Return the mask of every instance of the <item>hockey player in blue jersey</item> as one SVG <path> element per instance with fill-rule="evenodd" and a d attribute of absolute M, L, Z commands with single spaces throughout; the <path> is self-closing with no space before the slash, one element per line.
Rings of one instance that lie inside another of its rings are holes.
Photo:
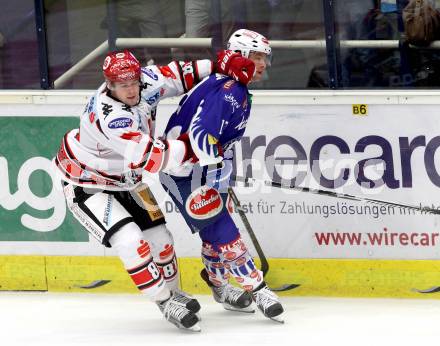
<path fill-rule="evenodd" d="M 248 312 L 254 312 L 250 305 L 254 300 L 259 310 L 267 317 L 281 322 L 283 308 L 277 296 L 269 289 L 264 281 L 262 272 L 257 268 L 239 232 L 226 207 L 227 194 L 232 168 L 233 153 L 231 149 L 234 143 L 240 141 L 245 131 L 251 108 L 252 96 L 246 86 L 225 75 L 216 74 L 208 77 L 183 97 L 177 109 L 168 122 L 165 132 L 166 139 L 174 139 L 188 137 L 194 154 L 194 159 L 175 169 L 160 175 L 161 182 L 173 199 L 193 233 L 198 233 L 202 241 L 202 260 L 205 267 L 201 274 L 210 287 L 216 301 L 222 304 L 227 309 Z M 264 36 L 252 31 L 240 29 L 231 36 L 228 42 L 228 48 L 231 52 L 226 63 L 236 58 L 247 57 L 255 63 L 243 73 L 249 73 L 253 81 L 260 81 L 270 59 L 271 51 L 268 40 Z M 243 288 L 237 288 L 228 283 L 231 275 Z"/>

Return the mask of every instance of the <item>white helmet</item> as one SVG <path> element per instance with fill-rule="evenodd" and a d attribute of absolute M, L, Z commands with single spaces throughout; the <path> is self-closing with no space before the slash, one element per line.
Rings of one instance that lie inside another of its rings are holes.
<path fill-rule="evenodd" d="M 243 57 L 248 58 L 251 51 L 257 52 L 261 52 L 266 54 L 270 60 L 271 52 L 271 48 L 268 41 L 266 37 L 256 32 L 244 29 L 239 29 L 232 34 L 227 44 L 227 49 L 234 51 L 239 51 Z"/>

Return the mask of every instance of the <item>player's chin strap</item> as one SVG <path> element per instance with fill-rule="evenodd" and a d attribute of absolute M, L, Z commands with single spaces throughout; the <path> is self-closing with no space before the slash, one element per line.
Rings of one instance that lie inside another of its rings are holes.
<path fill-rule="evenodd" d="M 440 215 L 440 210 L 432 208 L 420 206 L 416 206 L 397 202 L 389 201 L 357 196 L 348 194 L 340 193 L 332 191 L 303 187 L 267 180 L 243 177 L 241 176 L 233 176 L 232 180 L 237 182 L 241 182 L 249 184 L 256 183 L 262 184 L 268 186 L 299 191 L 300 192 L 304 192 L 322 195 L 330 197 L 345 199 L 356 201 L 365 202 L 383 205 L 387 205 L 399 207 L 422 212 L 432 214 Z"/>

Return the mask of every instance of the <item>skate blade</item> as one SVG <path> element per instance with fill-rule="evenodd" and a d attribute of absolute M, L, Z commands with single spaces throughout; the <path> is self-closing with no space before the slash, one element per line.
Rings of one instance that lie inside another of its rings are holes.
<path fill-rule="evenodd" d="M 284 318 L 282 318 L 282 314 L 277 316 L 271 317 L 267 317 L 271 320 L 281 324 L 284 324 Z"/>
<path fill-rule="evenodd" d="M 190 332 L 201 332 L 201 328 L 199 324 L 197 323 L 193 325 L 193 326 L 189 328 L 185 328 L 184 326 L 180 325 L 178 327 L 179 329 Z"/>
<path fill-rule="evenodd" d="M 201 328 L 199 324 L 197 322 L 195 325 L 190 328 L 187 328 L 188 331 L 195 332 L 201 332 Z"/>
<path fill-rule="evenodd" d="M 222 304 L 225 310 L 236 312 L 247 313 L 255 313 L 255 309 L 254 309 L 250 306 L 249 306 L 245 308 L 237 308 L 227 304 L 224 303 Z"/>

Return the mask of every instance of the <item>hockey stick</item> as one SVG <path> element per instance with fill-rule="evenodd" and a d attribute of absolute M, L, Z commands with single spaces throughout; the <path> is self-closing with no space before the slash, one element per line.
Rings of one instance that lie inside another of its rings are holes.
<path fill-rule="evenodd" d="M 249 235 L 259 257 L 261 264 L 261 270 L 264 276 L 266 275 L 269 269 L 269 265 L 264 253 L 249 222 L 233 189 L 229 186 L 228 192 L 245 227 Z"/>
<path fill-rule="evenodd" d="M 86 285 L 72 285 L 77 288 L 87 289 L 91 289 L 100 287 L 105 285 L 111 282 L 111 280 L 96 280 Z"/>
<path fill-rule="evenodd" d="M 258 254 L 261 264 L 261 270 L 263 273 L 263 277 L 266 276 L 269 269 L 269 264 L 265 255 L 249 222 L 233 189 L 229 186 L 228 192 L 245 227 Z M 276 288 L 269 288 L 273 291 L 285 291 L 293 289 L 299 286 L 299 284 L 286 284 Z"/>
<path fill-rule="evenodd" d="M 410 290 L 417 293 L 427 294 L 431 293 L 435 293 L 440 292 L 440 286 L 436 286 L 426 289 L 418 289 L 414 288 Z"/>
<path fill-rule="evenodd" d="M 237 182 L 250 183 L 261 183 L 267 186 L 280 188 L 285 189 L 289 189 L 296 190 L 302 192 L 306 192 L 331 197 L 344 199 L 356 201 L 367 202 L 376 204 L 385 205 L 395 206 L 428 213 L 433 214 L 440 215 L 440 210 L 432 208 L 412 205 L 401 203 L 370 198 L 335 192 L 333 191 L 324 190 L 285 184 L 268 180 L 264 180 L 260 179 L 250 178 L 239 176 L 235 176 L 231 179 Z"/>

